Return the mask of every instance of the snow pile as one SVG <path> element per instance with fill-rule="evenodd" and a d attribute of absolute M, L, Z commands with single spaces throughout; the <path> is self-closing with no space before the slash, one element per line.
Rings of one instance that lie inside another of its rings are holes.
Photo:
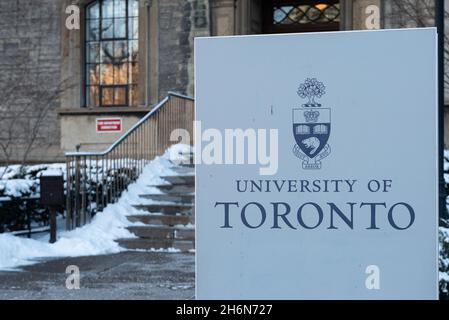
<path fill-rule="evenodd" d="M 440 253 L 439 258 L 439 279 L 440 295 L 444 297 L 449 298 L 449 221 L 441 221 L 439 229 L 439 249 Z M 446 194 L 449 194 L 449 150 L 444 150 L 444 178 L 445 182 Z M 446 207 L 449 212 L 449 195 L 446 199 Z"/>
<path fill-rule="evenodd" d="M 440 293 L 446 296 L 449 296 L 449 228 L 441 227 L 439 229 L 439 247 L 440 251 L 439 262 L 439 267 L 440 289 Z"/>
<path fill-rule="evenodd" d="M 61 174 L 61 173 L 65 174 L 66 168 L 66 164 L 62 163 L 58 163 L 54 164 L 49 164 L 29 165 L 22 167 L 19 165 L 13 165 L 6 167 L 0 167 L 0 175 L 2 180 L 10 180 L 20 178 L 31 180 L 38 178 L 43 174 L 49 171 Z"/>
<path fill-rule="evenodd" d="M 116 253 L 124 250 L 114 240 L 121 238 L 129 238 L 136 237 L 125 228 L 132 225 L 140 225 L 140 223 L 131 223 L 125 216 L 144 213 L 132 207 L 134 204 L 143 203 L 138 194 L 153 192 L 157 189 L 147 186 L 164 183 L 160 176 L 177 174 L 169 168 L 174 165 L 169 159 L 175 160 L 180 150 L 191 150 L 188 146 L 176 145 L 171 148 L 162 156 L 156 158 L 144 168 L 143 172 L 137 181 L 129 186 L 117 203 L 108 205 L 103 212 L 97 213 L 90 224 L 74 230 L 59 233 L 57 242 L 53 244 L 47 243 L 48 235 L 35 240 L 16 237 L 10 234 L 0 234 L 0 269 L 11 269 L 21 266 L 35 263 L 37 258 L 52 257 L 66 257 L 83 256 Z M 177 151 L 173 152 L 174 147 Z"/>
<path fill-rule="evenodd" d="M 65 178 L 66 170 L 66 164 L 43 164 L 41 165 L 34 165 L 21 167 L 20 165 L 14 165 L 7 167 L 0 167 L 0 196 L 4 198 L 4 200 L 11 200 L 11 198 L 30 197 L 35 198 L 39 197 L 39 178 L 43 175 L 63 175 Z"/>
<path fill-rule="evenodd" d="M 14 179 L 12 180 L 0 180 L 0 193 L 3 197 L 7 198 L 8 197 L 17 197 L 17 198 L 27 194 L 31 193 L 30 190 L 35 186 L 35 182 L 33 180 L 21 179 Z"/>
<path fill-rule="evenodd" d="M 183 144 L 177 144 L 170 148 L 170 152 L 169 154 L 171 161 L 175 163 L 176 164 L 188 164 L 191 160 L 191 156 L 193 159 L 193 149 L 191 146 Z"/>

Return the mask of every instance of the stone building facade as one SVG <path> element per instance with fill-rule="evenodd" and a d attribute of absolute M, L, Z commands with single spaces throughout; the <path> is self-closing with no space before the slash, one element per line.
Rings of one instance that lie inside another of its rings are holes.
<path fill-rule="evenodd" d="M 61 63 L 60 40 L 60 24 L 61 2 L 56 0 L 42 0 L 38 1 L 30 0 L 0 0 L 0 162 L 20 162 L 28 158 L 38 161 L 53 161 L 57 158 L 61 158 L 60 141 L 60 124 L 57 111 L 60 105 L 59 100 L 59 84 Z"/>
<path fill-rule="evenodd" d="M 84 151 L 96 151 L 105 149 L 134 124 L 171 91 L 194 96 L 194 37 L 293 32 L 355 30 L 433 25 L 433 19 L 426 15 L 415 21 L 396 4 L 404 0 L 143 0 L 0 0 L 0 162 L 40 162 L 63 161 L 65 152 L 77 149 Z M 122 132 L 98 132 L 97 119 L 121 119 Z M 79 28 L 71 29 L 66 26 L 67 19 L 78 12 L 67 10 L 72 4 L 79 8 Z M 431 12 L 429 8 L 421 8 L 422 4 L 430 1 L 415 1 L 410 10 L 421 12 Z"/>

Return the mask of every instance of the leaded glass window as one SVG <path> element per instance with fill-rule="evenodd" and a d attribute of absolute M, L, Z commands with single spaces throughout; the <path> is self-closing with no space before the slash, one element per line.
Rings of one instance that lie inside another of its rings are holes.
<path fill-rule="evenodd" d="M 93 2 L 86 7 L 86 31 L 85 35 L 86 43 L 85 49 L 86 53 L 85 59 L 86 63 L 86 105 L 90 107 L 137 106 L 138 87 L 137 89 L 138 77 L 138 0 L 98 0 Z"/>
<path fill-rule="evenodd" d="M 275 33 L 280 32 L 297 32 L 320 31 L 326 31 L 339 30 L 340 20 L 340 4 L 338 0 L 281 0 L 268 0 L 266 10 L 268 19 L 266 29 L 266 31 Z"/>

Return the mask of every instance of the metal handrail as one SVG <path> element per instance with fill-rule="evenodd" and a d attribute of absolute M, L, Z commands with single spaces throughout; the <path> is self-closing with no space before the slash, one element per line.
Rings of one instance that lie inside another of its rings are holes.
<path fill-rule="evenodd" d="M 186 129 L 193 138 L 194 99 L 190 97 L 170 91 L 165 98 L 107 149 L 101 152 L 66 152 L 67 178 L 66 207 L 67 229 L 72 229 L 87 224 L 95 213 L 103 210 L 108 204 L 116 202 L 131 182 L 135 181 L 143 170 L 144 166 L 156 156 L 161 154 L 172 144 L 177 141 L 170 141 L 171 132 L 177 129 Z"/>
<path fill-rule="evenodd" d="M 105 155 L 110 152 L 127 137 L 138 127 L 149 118 L 163 106 L 168 100 L 171 96 L 180 98 L 192 101 L 194 101 L 194 98 L 189 96 L 169 91 L 166 97 L 161 101 L 153 107 L 153 109 L 138 122 L 134 125 L 122 136 L 106 150 L 102 152 L 68 152 L 64 154 L 67 156 L 97 156 Z"/>

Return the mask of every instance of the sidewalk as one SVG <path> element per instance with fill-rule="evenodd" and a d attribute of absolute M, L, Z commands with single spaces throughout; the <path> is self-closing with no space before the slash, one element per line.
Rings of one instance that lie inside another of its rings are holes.
<path fill-rule="evenodd" d="M 130 299 L 134 300 L 147 299 L 190 299 L 194 297 L 194 275 L 195 254 L 132 252 L 123 252 L 118 254 L 98 256 L 56 259 L 46 261 L 32 266 L 24 267 L 23 271 L 5 272 L 0 272 L 0 299 Z M 80 270 L 80 290 L 66 290 L 65 283 L 68 276 L 65 271 L 68 265 L 77 265 Z"/>

